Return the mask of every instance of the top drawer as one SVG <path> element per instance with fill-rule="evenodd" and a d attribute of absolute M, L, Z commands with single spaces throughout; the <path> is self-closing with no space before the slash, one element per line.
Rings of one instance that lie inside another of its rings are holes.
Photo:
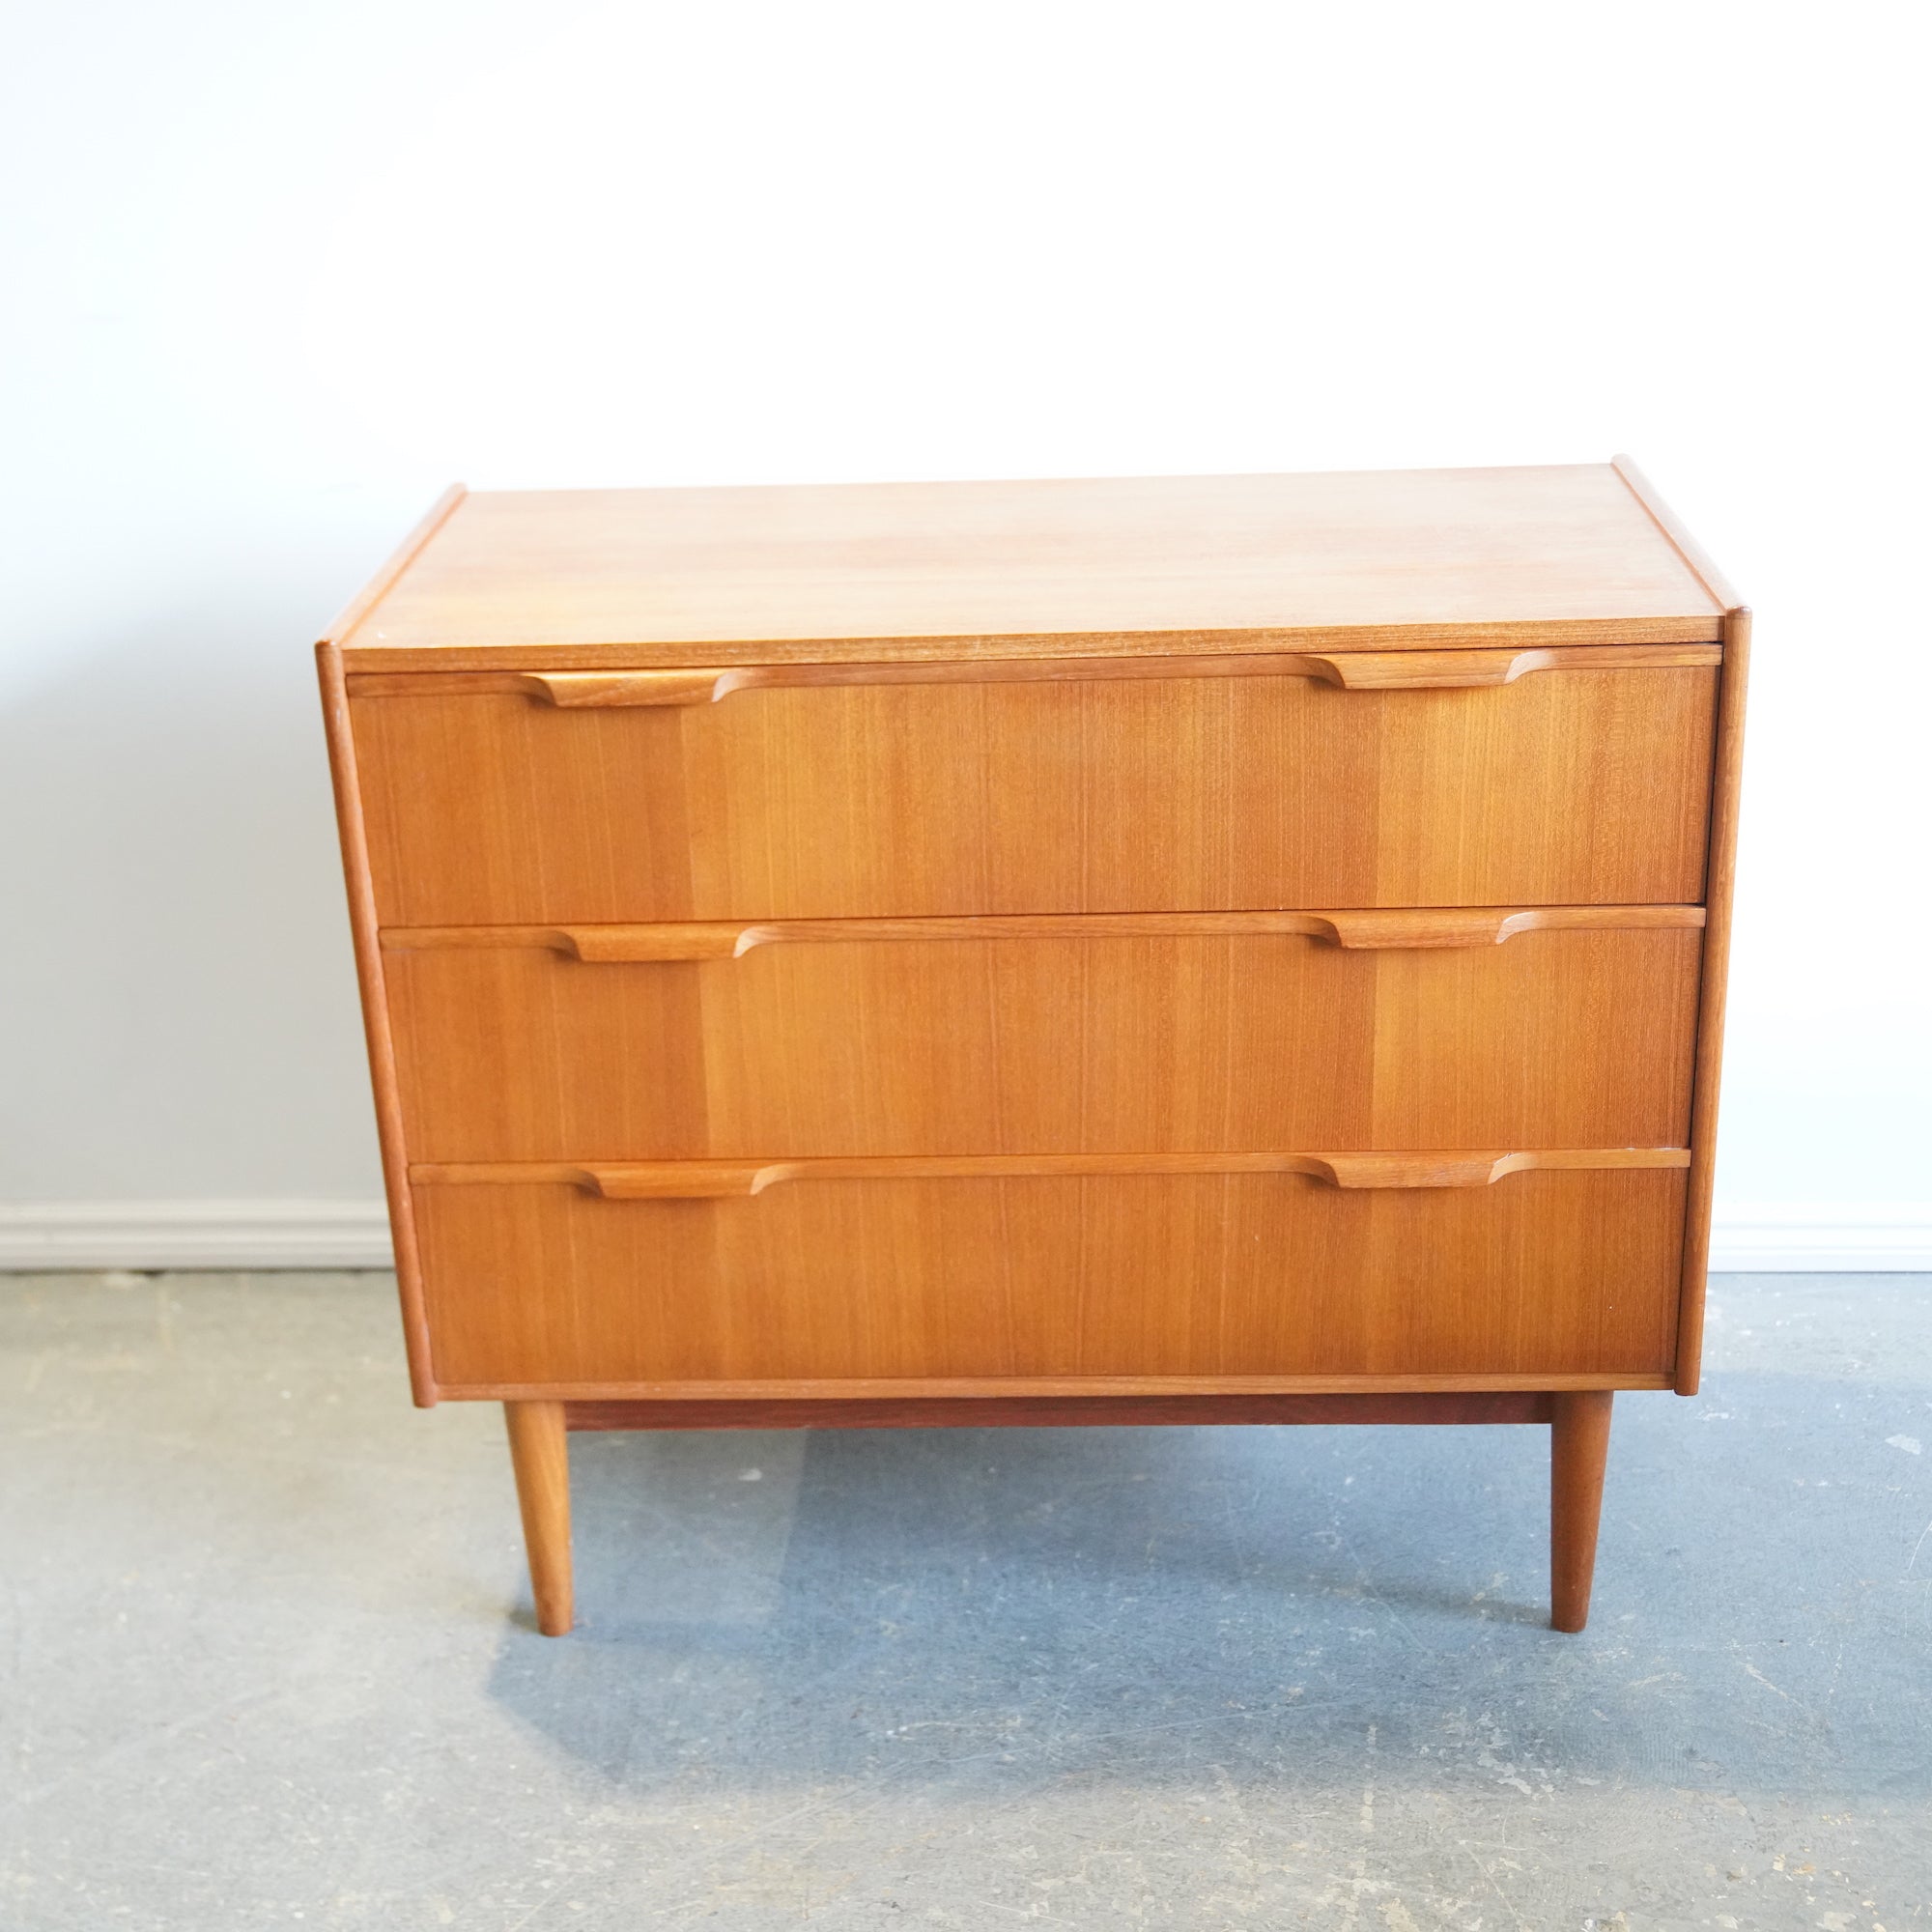
<path fill-rule="evenodd" d="M 379 919 L 402 925 L 1335 907 L 1701 901 L 1718 654 L 1715 646 L 1630 646 L 1528 652 L 1374 653 L 1317 659 L 1049 660 L 1006 664 L 772 667 L 731 672 L 377 674 L 349 680 Z"/>

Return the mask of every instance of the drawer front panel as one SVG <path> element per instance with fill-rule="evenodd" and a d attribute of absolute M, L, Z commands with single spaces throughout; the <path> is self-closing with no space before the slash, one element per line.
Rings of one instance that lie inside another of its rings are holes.
<path fill-rule="evenodd" d="M 559 1184 L 429 1183 L 414 1188 L 435 1373 L 448 1394 L 559 1385 L 928 1378 L 1228 1378 L 1432 1374 L 1656 1376 L 1671 1365 L 1685 1190 L 1682 1168 L 1516 1173 L 1491 1186 L 1351 1191 L 1293 1174 L 825 1180 L 781 1185 L 749 1199 L 612 1202 Z"/>
<path fill-rule="evenodd" d="M 1311 1146 L 1350 1150 L 1686 1145 L 1701 931 L 1685 928 L 1540 930 L 1456 950 L 1349 951 L 1295 935 L 781 940 L 704 962 L 588 963 L 539 944 L 458 944 L 387 951 L 385 967 L 411 1153 L 424 1162 L 1213 1150 Z"/>
<path fill-rule="evenodd" d="M 379 916 L 388 925 L 1183 910 L 1263 907 L 1697 902 L 1701 897 L 1717 670 L 1682 668 L 1535 670 L 1507 685 L 1471 689 L 1340 689 L 1307 676 L 1267 674 L 1017 682 L 899 683 L 738 690 L 717 702 L 574 709 L 510 691 L 355 696 L 352 704 Z"/>

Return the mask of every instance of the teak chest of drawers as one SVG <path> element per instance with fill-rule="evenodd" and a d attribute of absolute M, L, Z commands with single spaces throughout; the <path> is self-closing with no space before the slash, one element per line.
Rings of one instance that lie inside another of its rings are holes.
<path fill-rule="evenodd" d="M 446 495 L 319 649 L 414 1396 L 504 1402 L 541 1628 L 569 1629 L 568 1429 L 1146 1422 L 1533 1421 L 1552 1426 L 1552 1622 L 1583 1627 L 1613 1390 L 1697 1387 L 1748 615 L 1639 475 L 1615 466 L 1334 475 L 827 488 Z"/>

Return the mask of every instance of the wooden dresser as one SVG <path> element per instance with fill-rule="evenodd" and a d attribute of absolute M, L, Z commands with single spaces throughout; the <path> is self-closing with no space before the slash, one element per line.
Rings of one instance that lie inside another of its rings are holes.
<path fill-rule="evenodd" d="M 1552 1622 L 1585 1622 L 1613 1390 L 1696 1389 L 1748 615 L 1640 475 L 1615 466 L 1220 478 L 477 495 L 451 490 L 320 646 L 321 670 L 414 1397 L 504 1403 L 541 1628 L 571 1626 L 567 1430 L 607 1428 L 1372 1421 L 1547 1423 L 1552 1430 Z"/>

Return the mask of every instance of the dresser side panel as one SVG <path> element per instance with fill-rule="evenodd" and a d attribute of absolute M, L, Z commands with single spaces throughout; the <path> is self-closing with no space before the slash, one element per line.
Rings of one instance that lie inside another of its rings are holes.
<path fill-rule="evenodd" d="M 368 1057 L 371 1074 L 412 1390 L 418 1406 L 433 1406 L 438 1398 L 411 1187 L 403 1111 L 386 995 L 353 728 L 340 647 L 326 640 L 317 646 L 318 669 Z"/>
<path fill-rule="evenodd" d="M 1706 890 L 1707 916 L 1692 1095 L 1691 1151 L 1674 1378 L 1677 1393 L 1692 1396 L 1699 1388 L 1714 1184 L 1730 941 L 1732 928 L 1751 612 L 1741 607 L 1728 615 L 1713 778 Z"/>

